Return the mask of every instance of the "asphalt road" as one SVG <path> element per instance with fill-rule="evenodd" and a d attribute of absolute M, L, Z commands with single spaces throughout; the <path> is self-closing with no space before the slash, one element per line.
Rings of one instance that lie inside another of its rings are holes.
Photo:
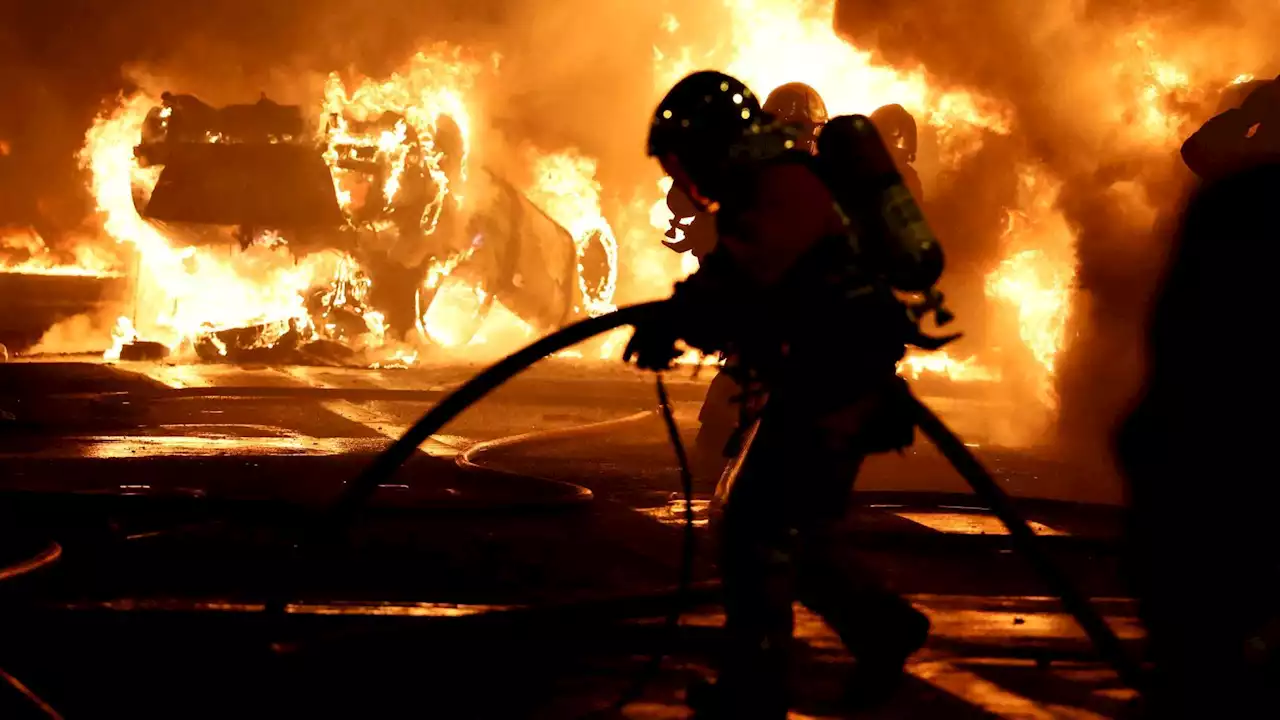
<path fill-rule="evenodd" d="M 496 392 L 432 439 L 396 478 L 385 483 L 352 533 L 359 557 L 334 559 L 290 586 L 292 615 L 421 618 L 426 640 L 406 631 L 399 640 L 451 649 L 447 671 L 432 661 L 431 705 L 451 708 L 452 717 L 574 717 L 617 696 L 656 644 L 674 650 L 643 698 L 624 710 L 629 718 L 681 717 L 681 688 L 707 670 L 715 644 L 718 614 L 714 602 L 696 602 L 673 639 L 648 622 L 611 620 L 584 633 L 587 617 L 646 615 L 633 598 L 671 588 L 680 552 L 678 477 L 648 378 L 620 366 L 549 361 Z M 0 487 L 27 534 L 47 529 L 68 551 L 35 596 L 63 627 L 79 618 L 142 611 L 141 616 L 261 612 L 279 593 L 281 516 L 297 519 L 325 506 L 374 454 L 477 368 L 463 365 L 398 370 L 105 363 L 88 358 L 0 364 Z M 1092 655 L 1080 632 L 1016 555 L 1001 528 L 932 449 L 922 442 L 902 457 L 878 458 L 859 479 L 860 503 L 848 526 L 851 546 L 933 618 L 935 636 L 910 667 L 911 680 L 879 717 L 1120 718 L 1128 695 Z M 922 385 L 918 391 L 968 440 L 1008 493 L 1018 496 L 1045 542 L 1128 640 L 1142 637 L 1115 564 L 1119 483 L 1096 463 L 1067 462 L 1050 451 L 991 447 L 981 428 L 996 409 L 968 390 Z M 799 683 L 807 716 L 826 716 L 848 661 L 822 623 L 800 610 Z M 342 663 L 365 650 L 361 640 L 306 633 L 301 646 L 323 646 L 295 664 L 310 685 L 325 676 L 379 683 Z M 58 656 L 46 638 L 32 657 L 0 661 L 37 679 L 32 685 L 73 706 L 86 707 L 48 668 L 74 651 L 89 664 L 94 653 L 68 643 Z M 566 609 L 531 635 L 504 630 L 498 642 L 484 621 L 549 606 Z M 708 378 L 672 377 L 669 384 L 682 425 L 689 431 Z M 500 713 L 473 681 L 478 673 L 528 702 Z M 129 631 L 122 638 L 148 637 L 147 657 L 163 652 L 164 633 Z M 708 552 L 697 562 L 697 580 L 715 577 Z M 555 652 L 530 653 L 560 627 Z M 436 629 L 459 618 L 472 618 L 462 631 Z M 218 629 L 206 638 L 211 648 L 232 635 Z M 115 680 L 117 707 L 134 708 Z M 708 493 L 702 487 L 695 504 L 701 520 Z M 106 502 L 110 528 L 96 530 Z M 476 632 L 492 650 L 475 652 Z M 154 499 L 165 512 L 137 509 Z"/>

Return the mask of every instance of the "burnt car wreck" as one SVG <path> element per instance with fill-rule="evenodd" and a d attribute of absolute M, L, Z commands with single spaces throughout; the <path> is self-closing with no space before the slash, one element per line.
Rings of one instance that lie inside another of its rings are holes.
<path fill-rule="evenodd" d="M 455 346 L 470 341 L 496 301 L 539 334 L 560 327 L 588 306 L 583 294 L 603 281 L 581 282 L 579 253 L 574 237 L 508 181 L 485 167 L 466 172 L 464 136 L 452 117 L 436 117 L 428 136 L 395 111 L 362 118 L 334 112 L 311 124 L 300 106 L 278 104 L 264 96 L 255 103 L 214 107 L 190 95 L 164 93 L 161 104 L 149 110 L 134 155 L 138 167 L 158 172 L 152 189 L 134 187 L 137 213 L 178 245 L 221 245 L 242 251 L 259 245 L 290 253 L 297 260 L 316 253 L 338 253 L 340 272 L 305 294 L 310 323 L 284 318 L 255 327 L 212 327 L 193 341 L 199 358 L 207 361 L 350 362 L 356 353 L 354 338 L 372 331 L 399 339 Z M 446 334 L 430 322 L 434 302 L 447 294 L 452 322 Z M 451 189 L 467 186 L 467 204 L 463 207 Z M 323 347 L 319 356 L 298 351 Z"/>

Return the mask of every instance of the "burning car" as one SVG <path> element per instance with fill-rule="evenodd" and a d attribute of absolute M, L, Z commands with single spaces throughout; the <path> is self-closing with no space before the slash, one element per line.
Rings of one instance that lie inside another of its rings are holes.
<path fill-rule="evenodd" d="M 279 105 L 264 97 L 255 104 L 213 108 L 192 96 L 163 94 L 163 104 L 150 111 L 143 125 L 141 143 L 134 149 L 139 166 L 162 168 L 149 197 L 138 198 L 141 216 L 160 223 L 194 226 L 233 227 L 242 245 L 249 245 L 261 231 L 272 230 L 301 238 L 313 233 L 333 233 L 346 224 L 314 132 L 308 132 L 300 107 Z"/>
<path fill-rule="evenodd" d="M 242 351 L 307 340 L 311 335 L 338 343 L 374 330 L 404 335 L 415 330 L 440 345 L 467 343 L 496 301 L 534 330 L 545 331 L 559 326 L 591 305 L 587 295 L 606 280 L 582 281 L 582 244 L 506 179 L 484 168 L 467 178 L 465 136 L 454 119 L 442 113 L 426 123 L 393 111 L 370 114 L 330 112 L 311 124 L 300 106 L 278 104 L 263 96 L 257 103 L 214 107 L 192 96 L 167 93 L 147 114 L 134 155 L 137 168 L 156 174 L 153 188 L 135 187 L 135 206 L 139 215 L 177 245 L 269 246 L 302 258 L 321 253 L 341 254 L 338 272 L 307 292 L 305 305 L 310 323 L 282 317 L 278 329 L 214 327 L 195 343 L 207 359 L 236 357 Z M 457 189 L 466 185 L 468 202 L 464 207 Z M 446 329 L 439 320 L 447 314 L 451 318 Z M 607 261 L 602 272 L 617 271 Z"/>

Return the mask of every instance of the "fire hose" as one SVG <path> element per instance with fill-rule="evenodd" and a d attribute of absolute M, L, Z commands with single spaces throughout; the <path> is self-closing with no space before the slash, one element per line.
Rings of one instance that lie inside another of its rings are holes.
<path fill-rule="evenodd" d="M 50 544 L 35 556 L 0 568 L 0 583 L 24 576 L 49 566 L 56 562 L 62 556 L 62 547 L 55 542 Z M 50 720 L 62 720 L 62 715 L 19 679 L 0 666 L 0 682 L 6 684 L 28 703 L 37 709 Z"/>
<path fill-rule="evenodd" d="M 544 337 L 488 367 L 434 406 L 357 476 L 349 482 L 315 528 L 312 541 L 330 540 L 342 533 L 381 484 L 386 483 L 429 437 L 492 391 L 538 361 L 595 336 L 628 325 L 633 325 L 663 305 L 662 300 L 622 307 L 616 311 L 574 323 Z M 1087 635 L 1101 656 L 1128 686 L 1140 691 L 1143 684 L 1140 670 L 1121 645 L 1118 638 L 1089 601 L 1043 551 L 1037 537 L 1006 494 L 963 442 L 926 406 L 909 393 L 909 401 L 915 405 L 917 426 L 929 438 L 980 498 L 989 505 L 1008 530 L 1014 544 Z M 676 624 L 692 572 L 693 544 L 693 520 L 691 480 L 685 450 L 679 437 L 664 386 L 658 377 L 659 405 L 680 465 L 685 501 L 685 544 L 680 572 L 680 592 L 670 624 Z M 639 695 L 635 687 L 622 700 Z M 659 663 L 662 656 L 657 654 L 651 664 Z"/>
<path fill-rule="evenodd" d="M 623 307 L 613 312 L 586 319 L 567 326 L 540 339 L 488 367 L 449 395 L 420 418 L 356 477 L 349 481 L 328 511 L 320 518 L 313 540 L 325 541 L 342 532 L 381 484 L 386 483 L 417 451 L 420 446 L 465 410 L 518 374 L 544 358 L 571 347 L 595 336 L 636 322 L 662 306 L 662 300 Z"/>
<path fill-rule="evenodd" d="M 692 581 L 694 561 L 696 556 L 696 541 L 693 502 L 693 481 L 692 472 L 685 446 L 680 436 L 668 394 L 662 376 L 658 374 L 655 381 L 661 415 L 677 460 L 679 470 L 684 506 L 683 540 L 677 588 L 677 600 L 670 609 L 663 625 L 665 634 L 672 635 L 678 630 L 681 615 L 687 602 Z M 660 648 L 653 652 L 645 666 L 628 689 L 609 707 L 609 711 L 619 712 L 642 695 L 649 681 L 657 674 L 666 653 Z"/>
<path fill-rule="evenodd" d="M 908 395 L 915 409 L 917 426 L 932 442 L 975 492 L 994 512 L 1009 532 L 1013 543 L 1053 594 L 1057 596 L 1088 637 L 1104 660 L 1110 664 L 1121 680 L 1132 689 L 1141 691 L 1144 684 L 1141 670 L 1121 645 L 1120 640 L 1087 598 L 1071 582 L 1059 567 L 1045 554 L 1036 534 L 1018 512 L 1011 499 L 998 485 L 989 472 L 963 442 L 937 415 L 913 395 Z"/>

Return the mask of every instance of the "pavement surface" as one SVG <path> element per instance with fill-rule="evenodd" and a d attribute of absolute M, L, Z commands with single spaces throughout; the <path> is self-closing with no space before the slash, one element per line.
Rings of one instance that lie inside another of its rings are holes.
<path fill-rule="evenodd" d="M 337 714 L 371 716 L 392 697 L 433 717 L 581 717 L 619 697 L 659 648 L 668 656 L 639 699 L 609 717 L 684 718 L 683 687 L 709 674 L 719 632 L 706 515 L 709 487 L 698 486 L 696 587 L 677 632 L 667 633 L 659 619 L 669 609 L 681 551 L 679 480 L 649 378 L 618 365 L 547 361 L 489 396 L 431 439 L 395 478 L 386 480 L 342 549 L 318 559 L 294 549 L 299 532 L 374 455 L 479 367 L 454 365 L 398 370 L 99 362 L 88 357 L 0 364 L 0 490 L 6 522 L 0 549 L 13 563 L 57 543 L 61 558 L 6 585 L 11 643 L 0 664 L 69 717 Z M 864 717 L 1122 718 L 1131 696 L 1093 655 L 1085 638 L 1013 550 L 1002 527 L 924 440 L 902 456 L 877 458 L 865 469 L 847 530 L 849 548 L 932 617 L 935 632 L 890 706 Z M 920 383 L 916 391 L 962 434 L 1007 492 L 1017 497 L 1044 542 L 1126 641 L 1143 637 L 1116 565 L 1120 483 L 1099 464 L 1064 460 L 1050 451 L 990 447 L 982 429 L 1001 412 L 972 388 Z M 798 606 L 797 717 L 841 717 L 832 703 L 852 662 L 820 621 Z M 668 384 L 688 443 L 708 377 L 672 376 Z"/>

